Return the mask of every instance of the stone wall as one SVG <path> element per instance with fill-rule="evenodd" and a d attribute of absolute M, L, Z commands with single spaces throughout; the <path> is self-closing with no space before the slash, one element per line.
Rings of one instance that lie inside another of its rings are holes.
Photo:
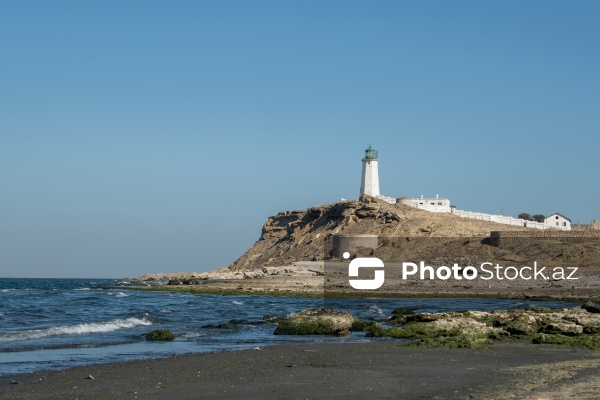
<path fill-rule="evenodd" d="M 578 231 L 574 230 L 570 231 L 566 231 L 554 229 L 548 229 L 544 230 L 534 230 L 512 231 L 492 231 L 490 234 L 490 244 L 496 247 L 502 247 L 503 241 L 515 244 L 521 241 L 524 242 L 532 240 L 530 239 L 543 238 L 596 238 L 600 241 L 600 231 L 593 230 L 581 231 L 583 230 Z"/>
<path fill-rule="evenodd" d="M 600 221 L 595 220 L 592 224 L 583 224 L 579 223 L 573 224 L 571 226 L 572 230 L 583 231 L 587 231 L 600 230 Z"/>
<path fill-rule="evenodd" d="M 353 257 L 357 255 L 357 251 L 360 247 L 375 250 L 378 246 L 378 235 L 373 235 L 364 234 L 362 235 L 333 235 L 333 256 L 341 258 L 344 252 L 348 252 Z"/>

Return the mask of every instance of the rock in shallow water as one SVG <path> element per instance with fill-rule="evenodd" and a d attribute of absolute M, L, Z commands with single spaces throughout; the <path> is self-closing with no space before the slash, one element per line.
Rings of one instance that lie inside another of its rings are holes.
<path fill-rule="evenodd" d="M 289 317 L 278 320 L 278 326 L 273 334 L 294 335 L 320 334 L 325 335 L 343 335 L 347 334 L 352 325 L 354 319 L 350 313 L 327 308 L 322 308 L 311 308 L 304 310 Z"/>
<path fill-rule="evenodd" d="M 167 330 L 161 330 L 155 330 L 144 335 L 146 340 L 151 341 L 170 341 L 175 339 L 175 337 L 172 332 L 171 332 Z"/>
<path fill-rule="evenodd" d="M 582 308 L 591 313 L 600 313 L 600 305 L 590 301 L 588 301 L 582 305 Z"/>

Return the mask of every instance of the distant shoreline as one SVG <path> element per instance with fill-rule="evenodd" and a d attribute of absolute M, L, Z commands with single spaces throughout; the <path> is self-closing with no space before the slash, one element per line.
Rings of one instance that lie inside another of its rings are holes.
<path fill-rule="evenodd" d="M 600 296 L 582 296 L 544 295 L 537 296 L 518 293 L 471 293 L 461 292 L 457 293 L 445 292 L 382 292 L 378 291 L 367 294 L 352 292 L 327 293 L 327 298 L 363 298 L 367 297 L 378 298 L 489 298 L 522 300 L 541 301 L 563 301 L 575 303 L 589 301 L 600 302 Z M 323 292 L 309 291 L 275 290 L 260 290 L 213 288 L 203 288 L 202 285 L 181 285 L 173 286 L 166 285 L 162 286 L 111 286 L 103 287 L 101 289 L 114 290 L 164 291 L 197 294 L 231 296 L 249 295 L 250 296 L 278 296 L 309 298 L 325 298 Z"/>

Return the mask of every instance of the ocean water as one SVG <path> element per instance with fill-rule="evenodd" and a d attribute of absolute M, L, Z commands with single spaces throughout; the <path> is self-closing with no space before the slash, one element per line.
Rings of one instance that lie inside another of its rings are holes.
<path fill-rule="evenodd" d="M 276 325 L 265 321 L 264 316 L 285 316 L 309 307 L 324 306 L 323 299 L 289 298 L 285 297 L 196 295 L 170 292 L 103 289 L 103 287 L 127 284 L 116 280 L 65 279 L 0 279 L 0 376 L 108 362 L 165 357 L 175 354 L 226 351 L 300 342 L 318 343 L 379 341 L 393 339 L 365 337 L 364 333 L 354 333 L 345 337 L 273 335 Z M 384 319 L 397 307 L 413 308 L 418 312 L 428 312 L 524 308 L 530 305 L 558 308 L 571 305 L 564 302 L 534 302 L 499 299 L 343 299 L 327 300 L 327 306 L 349 311 L 358 317 Z M 176 335 L 176 340 L 169 342 L 147 342 L 142 335 L 155 329 L 168 329 Z M 219 328 L 215 325 L 229 323 L 236 326 L 232 329 Z"/>

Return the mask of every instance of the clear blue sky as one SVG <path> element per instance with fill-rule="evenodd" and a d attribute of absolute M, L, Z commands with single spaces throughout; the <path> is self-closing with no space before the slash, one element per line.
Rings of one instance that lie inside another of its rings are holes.
<path fill-rule="evenodd" d="M 600 65 L 599 1 L 105 1 L 3 1 L 0 16 L 0 277 L 127 277 L 149 272 L 200 271 L 228 265 L 257 240 L 266 217 L 283 210 L 298 209 L 358 196 L 362 154 L 369 143 L 379 150 L 382 193 L 391 196 L 443 195 L 460 209 L 516 215 L 520 212 L 548 214 L 557 211 L 585 224 L 600 216 L 598 177 Z"/>

